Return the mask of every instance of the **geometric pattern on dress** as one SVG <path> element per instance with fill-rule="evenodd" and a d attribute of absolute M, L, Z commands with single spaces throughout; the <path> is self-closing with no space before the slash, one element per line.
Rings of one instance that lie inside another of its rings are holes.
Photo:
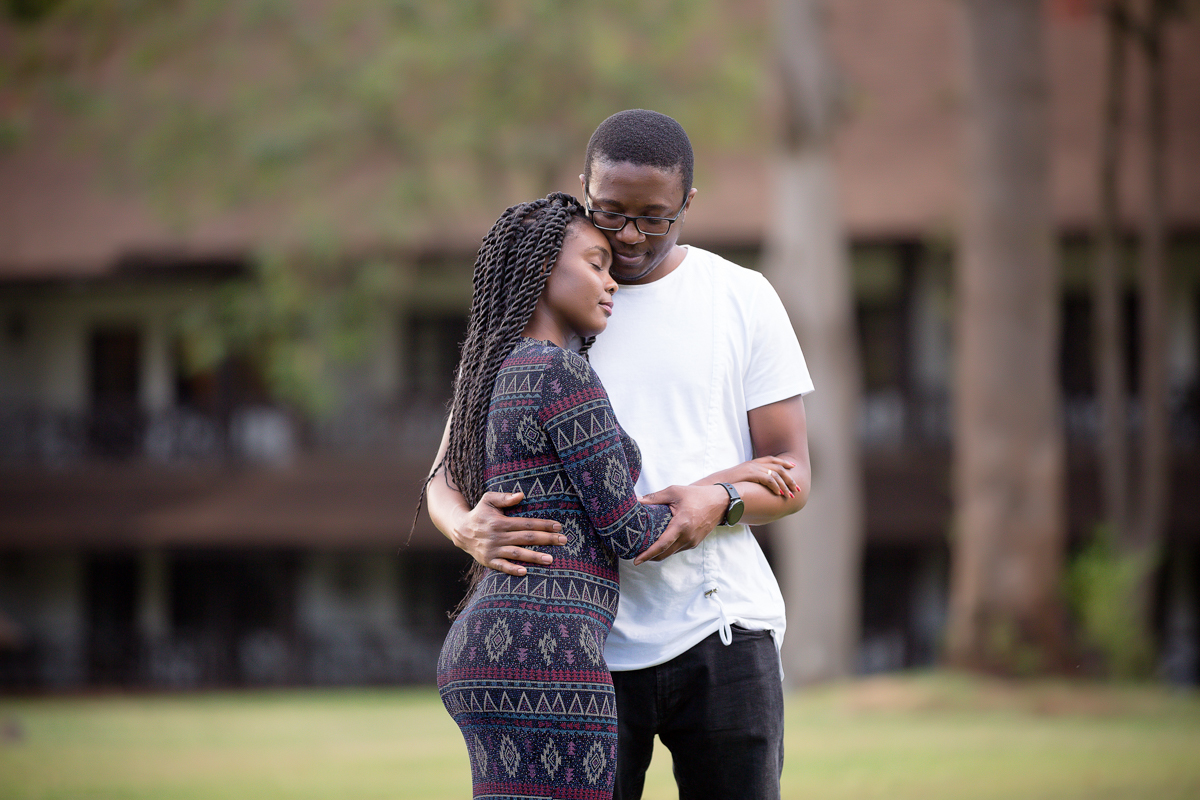
<path fill-rule="evenodd" d="M 601 383 L 584 358 L 549 344 L 525 339 L 506 358 L 495 381 L 488 415 L 486 490 L 526 494 L 512 515 L 559 520 L 569 544 L 556 548 L 533 548 L 555 555 L 552 566 L 528 566 L 524 577 L 488 571 L 451 626 L 439 657 L 438 686 L 444 704 L 462 731 L 471 764 L 475 798 L 566 797 L 599 800 L 611 798 L 616 756 L 616 711 L 611 679 L 602 652 L 620 599 L 616 557 L 632 558 L 654 543 L 670 520 L 669 508 L 639 504 L 633 488 L 640 471 L 640 452 L 619 425 Z"/>

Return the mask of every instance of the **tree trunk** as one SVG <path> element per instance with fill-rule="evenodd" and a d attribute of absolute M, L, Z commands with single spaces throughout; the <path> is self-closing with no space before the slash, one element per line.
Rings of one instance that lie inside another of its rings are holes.
<path fill-rule="evenodd" d="M 1146 62 L 1147 126 L 1145 140 L 1145 159 L 1147 171 L 1147 190 L 1140 259 L 1140 318 L 1141 342 L 1139 387 L 1143 422 L 1139 455 L 1141 480 L 1139 517 L 1127 546 L 1134 551 L 1149 552 L 1161 545 L 1165 534 L 1169 471 L 1169 429 L 1166 356 L 1165 171 L 1165 76 L 1163 45 L 1166 9 L 1164 0 L 1152 0 L 1141 38 Z M 1148 607 L 1143 618 L 1149 619 Z"/>
<path fill-rule="evenodd" d="M 1126 0 L 1110 0 L 1105 9 L 1108 37 L 1108 57 L 1100 168 L 1100 213 L 1098 223 L 1094 294 L 1097 379 L 1101 413 L 1100 448 L 1104 523 L 1116 542 L 1124 541 L 1129 522 L 1129 470 L 1124 321 L 1121 301 L 1122 273 L 1120 262 L 1119 171 L 1125 94 L 1128 12 Z"/>
<path fill-rule="evenodd" d="M 1143 23 L 1136 29 L 1146 64 L 1147 125 L 1144 140 L 1147 190 L 1142 232 L 1139 270 L 1140 324 L 1140 362 L 1139 389 L 1142 423 L 1138 453 L 1140 482 L 1136 517 L 1120 542 L 1120 551 L 1145 568 L 1128 599 L 1133 617 L 1149 641 L 1153 636 L 1153 580 L 1166 538 L 1170 459 L 1166 325 L 1167 304 L 1165 247 L 1166 243 L 1165 98 L 1164 32 L 1168 0 L 1149 0 Z"/>
<path fill-rule="evenodd" d="M 1057 367 L 1059 329 L 1057 260 L 1049 200 L 1048 90 L 1042 40 L 1042 6 L 1037 0 L 964 0 L 967 158 L 969 181 L 957 271 L 955 469 L 956 534 L 953 549 L 948 649 L 951 662 L 960 666 L 1026 672 L 1051 667 L 1061 658 L 1063 634 L 1059 592 L 1065 535 L 1064 452 Z"/>
<path fill-rule="evenodd" d="M 862 478 L 857 436 L 860 378 L 847 250 L 840 221 L 830 144 L 835 114 L 835 75 L 825 40 L 824 7 L 818 0 L 777 0 L 775 17 L 784 117 L 780 149 L 775 167 L 774 215 L 767 236 L 764 270 L 782 298 L 797 332 L 817 390 L 805 400 L 813 478 L 809 502 L 802 512 L 774 523 L 772 542 L 780 557 L 781 581 L 787 604 L 788 626 L 783 648 L 785 674 L 792 685 L 843 676 L 851 672 L 858 635 L 862 515 Z"/>

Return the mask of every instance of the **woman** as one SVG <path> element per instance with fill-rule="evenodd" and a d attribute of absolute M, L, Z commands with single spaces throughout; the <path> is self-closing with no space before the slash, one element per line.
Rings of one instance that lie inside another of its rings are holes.
<path fill-rule="evenodd" d="M 472 505 L 487 491 L 525 494 L 514 515 L 558 520 L 567 539 L 548 567 L 532 566 L 519 578 L 473 565 L 471 590 L 443 645 L 438 667 L 438 685 L 445 706 L 461 729 L 469 752 L 475 797 L 521 796 L 610 799 L 616 762 L 617 732 L 612 682 L 602 654 L 619 599 L 616 557 L 633 558 L 655 542 L 671 518 L 667 506 L 640 505 L 633 487 L 641 469 L 638 448 L 619 426 L 599 379 L 586 361 L 587 348 L 608 322 L 617 285 L 610 275 L 611 252 L 605 236 L 590 224 L 585 210 L 572 196 L 559 193 L 508 209 L 486 235 L 475 265 L 472 309 L 455 385 L 448 439 L 430 480 L 442 470 Z M 779 476 L 766 465 L 770 477 L 758 479 L 775 489 Z M 579 355 L 567 348 L 574 337 L 583 341 Z M 722 480 L 751 480 L 749 475 L 722 474 Z"/>

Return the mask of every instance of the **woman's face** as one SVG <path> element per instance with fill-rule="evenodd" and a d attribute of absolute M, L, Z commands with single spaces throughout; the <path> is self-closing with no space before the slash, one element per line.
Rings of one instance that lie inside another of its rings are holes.
<path fill-rule="evenodd" d="M 568 336 L 572 333 L 582 338 L 596 335 L 604 330 L 613 311 L 612 298 L 618 287 L 610 272 L 612 261 L 611 249 L 605 236 L 585 220 L 578 219 L 569 224 L 561 251 L 551 270 L 542 296 L 537 305 L 542 306 L 549 320 Z"/>

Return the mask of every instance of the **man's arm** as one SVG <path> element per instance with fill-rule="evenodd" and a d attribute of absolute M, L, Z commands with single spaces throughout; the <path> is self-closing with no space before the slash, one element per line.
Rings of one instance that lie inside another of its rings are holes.
<path fill-rule="evenodd" d="M 561 545 L 566 543 L 566 537 L 560 533 L 562 527 L 557 521 L 507 517 L 502 510 L 521 503 L 524 494 L 485 493 L 477 506 L 471 508 L 459 490 L 450 484 L 445 468 L 441 469 L 428 484 L 426 494 L 429 515 L 435 526 L 457 547 L 470 555 L 482 565 L 515 576 L 526 575 L 526 569 L 520 562 L 535 564 L 550 564 L 552 556 L 525 548 L 537 545 Z M 448 420 L 434 465 L 441 463 L 448 446 L 450 424 Z"/>
<path fill-rule="evenodd" d="M 786 470 L 794 487 L 790 497 L 783 497 L 757 482 L 739 481 L 734 484 L 743 498 L 745 508 L 741 522 L 752 525 L 765 524 L 796 512 L 806 504 L 811 484 L 811 477 L 803 399 L 798 396 L 750 410 L 748 416 L 751 439 L 755 456 L 779 456 L 794 465 Z M 670 505 L 675 517 L 659 540 L 634 561 L 635 565 L 650 560 L 661 561 L 679 551 L 694 548 L 722 521 L 729 497 L 721 486 L 695 484 L 690 486 L 672 486 L 644 497 L 641 502 Z"/>

